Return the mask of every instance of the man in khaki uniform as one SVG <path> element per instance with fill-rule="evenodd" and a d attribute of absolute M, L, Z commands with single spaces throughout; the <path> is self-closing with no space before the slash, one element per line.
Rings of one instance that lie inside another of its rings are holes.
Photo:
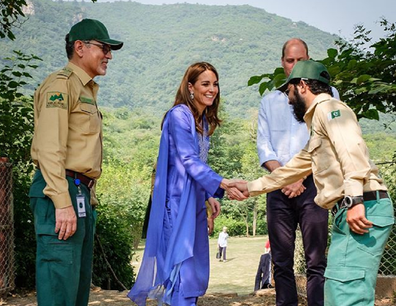
<path fill-rule="evenodd" d="M 34 214 L 37 245 L 36 274 L 37 298 L 39 306 L 62 305 L 87 305 L 91 281 L 93 248 L 93 235 L 95 223 L 95 214 L 92 208 L 95 203 L 94 186 L 101 173 L 102 151 L 102 117 L 97 106 L 98 84 L 92 79 L 99 75 L 105 75 L 108 63 L 112 58 L 112 50 L 119 50 L 124 43 L 110 38 L 106 28 L 99 20 L 85 19 L 73 26 L 66 36 L 66 51 L 69 61 L 66 67 L 49 75 L 35 92 L 34 101 L 34 136 L 31 150 L 32 158 L 37 168 L 30 191 L 30 204 Z"/>
<path fill-rule="evenodd" d="M 312 173 L 317 190 L 315 201 L 321 207 L 333 210 L 334 220 L 331 245 L 329 250 L 327 267 L 325 273 L 325 305 L 337 306 L 342 305 L 374 305 L 376 281 L 380 260 L 394 221 L 392 203 L 382 179 L 378 175 L 378 170 L 369 158 L 368 149 L 362 137 L 361 130 L 354 113 L 346 104 L 331 97 L 330 77 L 326 69 L 322 64 L 310 60 L 297 62 L 286 82 L 278 89 L 286 93 L 293 107 L 296 118 L 300 121 L 305 120 L 311 137 L 304 149 L 290 160 L 285 166 L 278 168 L 268 175 L 247 183 L 232 183 L 247 195 L 255 196 L 281 188 Z"/>

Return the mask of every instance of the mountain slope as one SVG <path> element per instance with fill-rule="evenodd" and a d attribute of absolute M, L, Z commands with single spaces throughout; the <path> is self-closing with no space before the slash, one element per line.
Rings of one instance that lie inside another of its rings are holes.
<path fill-rule="evenodd" d="M 218 69 L 220 77 L 221 94 L 227 106 L 227 111 L 236 116 L 246 116 L 248 108 L 257 109 L 260 98 L 256 87 L 247 87 L 247 82 L 250 76 L 271 71 L 280 64 L 281 50 L 283 43 L 291 37 L 300 37 L 306 41 L 310 47 L 310 56 L 319 59 L 325 57 L 327 49 L 332 46 L 336 36 L 321 31 L 302 22 L 295 23 L 290 20 L 247 5 L 239 6 L 211 6 L 195 4 L 153 5 L 145 5 L 134 2 L 93 3 L 89 2 L 52 2 L 48 0 L 33 0 L 31 11 L 35 11 L 16 33 L 16 42 L 0 40 L 0 47 L 6 55 L 15 48 L 40 56 L 43 60 L 38 70 L 33 73 L 37 84 L 50 72 L 63 66 L 67 61 L 64 49 L 64 37 L 71 25 L 81 18 L 95 18 L 104 22 L 112 36 L 125 42 L 124 49 L 113 53 L 113 59 L 109 65 L 108 74 L 104 77 L 98 77 L 97 81 L 101 84 L 100 104 L 115 107 L 126 106 L 130 108 L 152 108 L 159 115 L 171 105 L 178 86 L 185 70 L 192 63 L 198 61 L 209 61 Z"/>

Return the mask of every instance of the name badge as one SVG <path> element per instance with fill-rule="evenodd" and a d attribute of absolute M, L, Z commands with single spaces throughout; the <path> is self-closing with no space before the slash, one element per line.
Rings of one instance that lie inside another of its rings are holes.
<path fill-rule="evenodd" d="M 77 203 L 78 217 L 86 217 L 85 200 L 84 196 L 82 195 L 77 195 L 76 197 Z"/>

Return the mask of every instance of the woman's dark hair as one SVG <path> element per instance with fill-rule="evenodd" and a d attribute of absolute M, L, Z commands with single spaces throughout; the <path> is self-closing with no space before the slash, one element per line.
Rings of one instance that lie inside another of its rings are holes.
<path fill-rule="evenodd" d="M 214 100 L 212 105 L 207 107 L 201 115 L 199 113 L 196 107 L 192 98 L 190 97 L 189 84 L 190 83 L 194 85 L 202 73 L 208 70 L 214 72 L 218 81 L 218 74 L 215 68 L 210 64 L 206 62 L 199 62 L 190 66 L 185 73 L 179 88 L 176 95 L 174 105 L 184 104 L 188 106 L 192 112 L 195 120 L 196 130 L 201 134 L 203 134 L 203 128 L 200 123 L 204 114 L 208 123 L 209 127 L 208 135 L 212 135 L 217 126 L 220 126 L 221 121 L 218 117 L 218 111 L 220 100 L 220 87 L 218 87 L 218 93 Z"/>
<path fill-rule="evenodd" d="M 65 47 L 68 59 L 70 60 L 72 58 L 74 50 L 74 42 L 76 41 L 69 42 L 69 35 L 68 33 L 65 37 Z"/>

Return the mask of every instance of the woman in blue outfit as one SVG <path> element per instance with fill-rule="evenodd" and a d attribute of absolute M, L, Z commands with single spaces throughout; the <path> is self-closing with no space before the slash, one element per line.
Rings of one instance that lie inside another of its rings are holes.
<path fill-rule="evenodd" d="M 216 217 L 220 211 L 220 205 L 214 198 L 223 196 L 224 190 L 239 197 L 244 196 L 235 189 L 228 190 L 227 186 L 230 181 L 215 173 L 206 163 L 209 147 L 209 137 L 221 122 L 218 116 L 220 93 L 217 70 L 210 64 L 203 61 L 192 65 L 186 71 L 176 95 L 174 106 L 167 112 L 164 118 L 157 165 L 157 170 L 155 182 L 145 250 L 140 270 L 135 283 L 128 295 L 139 306 L 146 305 L 146 298 L 158 299 L 158 306 L 164 303 L 174 306 L 191 306 L 196 305 L 198 297 L 204 295 L 208 286 L 209 274 L 209 253 L 207 220 L 205 202 L 208 198 Z"/>

